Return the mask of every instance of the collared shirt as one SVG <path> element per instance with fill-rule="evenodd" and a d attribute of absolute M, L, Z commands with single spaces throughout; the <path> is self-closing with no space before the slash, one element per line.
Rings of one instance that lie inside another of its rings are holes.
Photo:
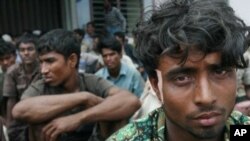
<path fill-rule="evenodd" d="M 107 67 L 105 67 L 101 69 L 97 72 L 96 73 L 97 76 L 103 77 L 103 78 L 108 80 L 114 84 L 115 85 L 119 87 L 127 90 L 134 94 L 138 97 L 140 97 L 143 91 L 145 83 L 140 74 L 136 69 L 127 65 L 123 63 L 121 63 L 121 68 L 119 74 L 116 78 L 113 78 L 109 73 Z"/>
<path fill-rule="evenodd" d="M 162 107 L 157 109 L 152 112 L 147 116 L 127 125 L 121 129 L 119 130 L 106 140 L 109 141 L 167 141 L 165 138 L 166 120 L 166 116 L 165 116 L 163 108 Z M 250 117 L 245 116 L 241 113 L 237 111 L 233 111 L 228 119 L 226 123 L 226 129 L 224 135 L 224 141 L 229 141 L 229 137 L 230 132 L 229 131 L 230 125 L 250 125 Z"/>
<path fill-rule="evenodd" d="M 23 64 L 15 64 L 10 67 L 5 75 L 4 82 L 3 92 L 3 96 L 8 97 L 14 97 L 20 99 L 21 96 L 25 89 L 33 82 L 41 78 L 41 75 L 39 69 L 39 65 L 37 61 L 37 66 L 33 71 L 31 77 L 27 76 Z"/>

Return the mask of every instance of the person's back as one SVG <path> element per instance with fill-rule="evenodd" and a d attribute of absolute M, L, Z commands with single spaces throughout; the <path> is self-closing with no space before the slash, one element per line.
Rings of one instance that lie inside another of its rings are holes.
<path fill-rule="evenodd" d="M 172 0 L 166 1 L 158 7 L 153 8 L 152 13 L 146 13 L 147 18 L 138 23 L 135 31 L 137 56 L 143 64 L 148 74 L 150 82 L 162 106 L 149 114 L 145 117 L 129 124 L 109 138 L 107 141 L 157 140 L 162 141 L 228 141 L 230 136 L 230 125 L 250 125 L 250 117 L 244 115 L 238 111 L 233 110 L 235 105 L 237 84 L 236 72 L 237 68 L 244 68 L 248 66 L 243 56 L 248 47 L 248 42 L 245 37 L 250 33 L 244 22 L 236 16 L 233 10 L 225 0 Z"/>

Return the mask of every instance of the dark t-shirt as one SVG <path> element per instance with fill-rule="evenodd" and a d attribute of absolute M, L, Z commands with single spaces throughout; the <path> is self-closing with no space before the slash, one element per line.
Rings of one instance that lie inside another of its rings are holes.
<path fill-rule="evenodd" d="M 3 96 L 6 97 L 16 98 L 19 101 L 21 97 L 23 92 L 28 88 L 30 84 L 36 81 L 41 78 L 41 75 L 39 69 L 39 64 L 35 64 L 37 65 L 35 69 L 33 71 L 31 75 L 31 77 L 27 75 L 24 67 L 23 64 L 15 64 L 10 67 L 5 75 L 3 89 Z"/>
<path fill-rule="evenodd" d="M 114 85 L 104 79 L 91 74 L 80 74 L 79 76 L 81 81 L 80 82 L 80 91 L 87 91 L 104 98 L 108 95 L 108 92 L 111 87 L 115 87 Z M 63 94 L 63 88 L 59 87 L 53 87 L 45 84 L 43 80 L 42 79 L 32 84 L 28 88 L 23 94 L 21 99 L 22 99 L 30 97 L 42 95 Z M 83 125 L 75 131 L 70 133 L 66 133 L 62 135 L 61 136 L 59 140 L 62 141 L 83 141 L 88 139 L 93 131 L 94 123 L 90 124 L 87 124 Z M 70 111 L 65 113 L 65 115 L 73 114 L 81 111 L 84 110 L 84 107 L 76 107 Z"/>

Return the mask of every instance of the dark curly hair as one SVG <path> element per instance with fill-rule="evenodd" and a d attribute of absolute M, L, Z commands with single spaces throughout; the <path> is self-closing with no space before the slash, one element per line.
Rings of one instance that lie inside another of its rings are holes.
<path fill-rule="evenodd" d="M 176 57 L 180 59 L 180 63 L 184 64 L 188 56 L 189 49 L 194 47 L 198 50 L 203 52 L 204 56 L 209 53 L 214 52 L 221 52 L 222 56 L 221 59 L 222 65 L 229 66 L 235 66 L 239 68 L 247 67 L 243 55 L 248 47 L 246 37 L 249 33 L 248 29 L 243 21 L 235 15 L 234 11 L 225 0 L 170 0 L 153 9 L 152 11 L 145 12 L 144 20 L 141 20 L 134 31 L 135 37 L 137 41 L 136 48 L 137 57 L 142 61 L 146 70 L 150 77 L 155 77 L 155 70 L 158 65 L 159 59 L 162 54 L 166 54 L 172 57 Z M 150 14 L 149 18 L 146 17 Z"/>

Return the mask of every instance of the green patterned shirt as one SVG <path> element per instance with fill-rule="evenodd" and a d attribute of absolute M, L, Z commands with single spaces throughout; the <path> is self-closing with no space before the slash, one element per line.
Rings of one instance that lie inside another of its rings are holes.
<path fill-rule="evenodd" d="M 165 141 L 165 137 L 164 133 L 166 128 L 165 123 L 166 118 L 164 113 L 163 108 L 158 108 L 149 114 L 145 117 L 137 120 L 127 125 L 115 133 L 110 137 L 106 140 L 109 141 Z M 229 137 L 230 131 L 229 132 L 230 125 L 250 125 L 250 117 L 245 116 L 241 113 L 236 111 L 233 111 L 228 119 L 226 124 L 225 141 L 229 141 Z"/>

